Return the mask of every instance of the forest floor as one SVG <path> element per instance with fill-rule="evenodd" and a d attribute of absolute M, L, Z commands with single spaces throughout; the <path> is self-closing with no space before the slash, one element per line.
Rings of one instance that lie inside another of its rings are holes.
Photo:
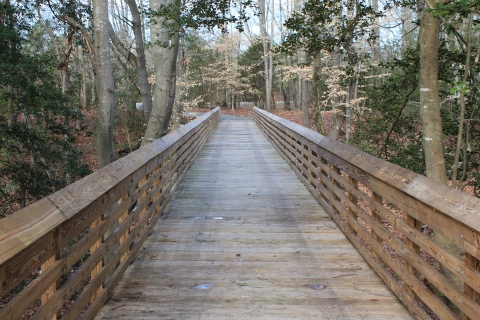
<path fill-rule="evenodd" d="M 114 133 L 115 139 L 114 143 L 115 159 L 116 160 L 139 148 L 145 127 L 142 115 L 137 113 L 136 118 L 135 126 L 130 125 L 128 129 L 124 119 L 132 114 L 128 114 L 118 115 L 121 120 L 117 120 Z M 82 121 L 83 127 L 76 135 L 78 148 L 83 152 L 82 161 L 88 164 L 93 172 L 99 168 L 96 160 L 95 143 L 95 127 L 97 115 L 95 110 L 86 110 Z M 303 124 L 302 115 L 302 111 L 275 110 L 271 112 L 280 117 L 284 118 L 301 125 Z M 221 108 L 221 114 L 242 117 L 253 117 L 253 110 L 245 109 L 237 109 L 233 110 L 225 108 Z M 197 116 L 190 113 L 200 113 L 209 112 L 211 109 L 201 108 L 186 109 L 188 116 L 183 116 L 182 124 L 185 124 L 195 119 Z M 37 301 L 24 315 L 21 319 L 30 319 L 40 306 L 40 301 Z M 384 226 L 400 240 L 404 240 L 403 235 L 390 225 L 386 224 Z M 328 132 L 331 121 L 331 113 L 328 112 L 323 114 L 323 121 Z M 0 300 L 0 308 L 16 295 L 15 291 L 11 293 Z M 438 263 L 428 255 L 423 254 L 423 258 L 433 266 L 438 269 L 439 267 Z M 406 216 L 404 212 L 390 208 L 398 217 L 405 220 Z M 423 305 L 423 309 L 434 319 L 438 319 L 434 313 L 427 307 Z M 62 314 L 67 310 L 72 302 L 68 300 L 62 308 Z M 318 131 L 313 120 L 310 124 L 310 130 Z M 393 249 L 388 246 L 384 246 L 386 250 L 390 251 L 391 255 L 396 255 Z M 391 268 L 387 268 L 390 274 L 396 278 L 399 278 Z M 33 280 L 38 274 L 34 273 L 23 285 Z M 425 232 L 428 236 L 433 237 L 430 229 L 426 228 Z M 464 191 L 473 195 L 473 188 L 467 188 Z M 362 190 L 368 194 L 369 190 Z M 78 290 L 82 290 L 85 283 Z M 74 268 L 69 271 L 74 273 Z M 370 229 L 366 225 L 363 227 Z M 396 279 L 401 283 L 401 279 Z M 358 187 L 362 189 L 362 185 Z"/>
<path fill-rule="evenodd" d="M 114 134 L 114 156 L 116 160 L 139 148 L 145 127 L 145 125 L 141 118 L 143 115 L 138 113 L 134 115 L 125 113 L 120 115 L 116 119 Z M 82 129 L 77 132 L 76 136 L 76 144 L 82 153 L 82 161 L 88 164 L 92 171 L 96 171 L 98 167 L 95 148 L 96 144 L 95 130 L 96 132 L 97 111 L 93 109 L 89 110 L 83 110 Z M 39 273 L 37 269 L 17 288 L 2 298 L 0 300 L 0 309 L 4 306 L 20 292 L 22 288 L 35 279 Z M 302 124 L 302 113 L 299 111 L 286 111 L 276 110 L 271 112 L 298 124 Z M 253 117 L 253 110 L 241 109 L 230 110 L 232 109 L 222 108 L 221 113 L 224 115 L 229 115 L 243 117 Z M 39 309 L 41 304 L 39 299 L 35 304 L 30 307 L 20 319 L 31 319 Z M 128 129 L 124 119 L 133 116 L 136 118 L 136 127 Z M 193 109 L 186 109 L 185 112 L 190 113 L 200 113 L 209 112 L 211 109 L 199 108 Z M 188 115 L 182 117 L 182 124 L 185 124 L 196 119 L 196 115 Z M 63 315 L 74 301 L 68 300 L 62 308 L 61 312 Z M 80 286 L 77 290 L 77 294 L 82 291 L 84 286 L 88 284 L 88 281 Z M 81 265 L 79 264 L 71 268 L 70 273 L 73 273 Z M 325 124 L 330 121 L 329 114 L 324 117 Z M 316 126 L 312 121 L 311 129 L 316 131 Z"/>
<path fill-rule="evenodd" d="M 291 111 L 283 110 L 272 110 L 271 112 L 276 115 L 280 117 L 284 118 L 298 124 L 303 125 L 302 111 L 296 110 L 289 110 Z M 229 108 L 221 108 L 221 114 L 237 116 L 246 117 L 253 117 L 253 110 L 249 109 L 238 109 L 232 110 Z M 327 131 L 329 130 L 329 126 L 331 118 L 331 112 L 324 112 L 322 117 Z M 195 108 L 193 109 L 189 109 L 188 112 L 207 112 L 211 109 L 203 108 Z M 317 127 L 314 121 L 310 121 L 310 129 L 317 131 Z"/>
<path fill-rule="evenodd" d="M 83 110 L 84 117 L 82 129 L 76 134 L 77 146 L 82 152 L 82 161 L 88 164 L 92 171 L 98 170 L 98 166 L 95 149 L 95 127 L 97 115 L 96 110 Z M 139 120 L 136 130 L 128 130 L 123 122 L 117 120 L 114 132 L 114 151 L 116 160 L 139 148 L 145 127 L 144 121 Z M 301 111 L 293 110 L 294 111 L 277 110 L 271 111 L 276 115 L 301 125 L 303 123 Z M 232 110 L 228 108 L 222 108 L 220 114 L 244 117 L 253 117 L 253 110 L 245 109 L 238 109 Z M 191 108 L 184 111 L 190 113 L 199 113 L 208 112 L 212 109 L 204 108 Z M 324 113 L 323 118 L 327 131 L 331 117 L 330 113 Z M 197 116 L 184 116 L 181 124 L 185 124 L 195 119 Z M 316 124 L 311 120 L 310 129 L 317 131 Z M 127 115 L 122 114 L 118 117 L 124 119 Z"/>

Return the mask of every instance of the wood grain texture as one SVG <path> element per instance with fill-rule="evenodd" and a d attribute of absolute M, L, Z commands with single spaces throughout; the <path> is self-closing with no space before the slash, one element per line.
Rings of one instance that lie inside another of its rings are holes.
<path fill-rule="evenodd" d="M 45 198 L 19 211 L 14 215 L 10 215 L 0 220 L 0 265 L 19 252 L 32 244 L 33 242 L 52 230 L 67 219 L 55 206 L 48 198 Z"/>
<path fill-rule="evenodd" d="M 128 269 L 107 303 L 98 314 L 97 319 L 246 319 L 254 318 L 269 319 L 412 319 L 411 315 L 383 283 L 308 191 L 251 120 L 225 117 L 206 143 L 180 185 L 139 255 Z M 213 284 L 210 289 L 194 289 L 201 284 Z M 106 293 L 99 298 L 106 299 Z"/>
<path fill-rule="evenodd" d="M 288 162 L 297 175 L 337 223 L 385 282 L 384 274 L 376 265 L 384 262 L 383 269 L 390 266 L 405 285 L 405 289 L 397 290 L 394 282 L 386 281 L 389 286 L 417 318 L 424 318 L 417 302 L 425 303 L 443 319 L 455 319 L 456 315 L 420 281 L 425 279 L 439 289 L 454 304 L 462 310 L 465 319 L 478 317 L 480 310 L 478 298 L 480 290 L 480 274 L 477 267 L 477 262 L 480 255 L 480 222 L 479 199 L 439 184 L 424 177 L 376 158 L 356 149 L 325 137 L 261 110 L 255 108 L 254 119 L 275 148 Z M 466 252 L 465 262 L 443 249 L 422 232 L 422 223 L 442 234 Z M 425 253 L 434 258 L 460 277 L 465 283 L 465 290 L 459 290 L 425 260 Z M 392 211 L 392 205 L 406 213 L 406 219 L 399 216 Z M 400 239 L 390 231 L 394 229 L 406 238 Z M 356 187 L 357 180 L 365 188 L 360 190 Z M 410 298 L 403 298 L 406 292 Z M 371 190 L 366 194 L 365 187 Z M 382 199 L 386 200 L 385 207 Z"/>
<path fill-rule="evenodd" d="M 218 108 L 166 136 L 44 199 L 5 219 L 0 221 L 0 294 L 6 294 L 42 264 L 42 272 L 8 303 L 0 309 L 0 319 L 17 319 L 38 299 L 42 296 L 42 305 L 32 319 L 52 319 L 75 291 L 79 298 L 64 316 L 68 318 L 76 318 L 91 298 L 91 305 L 98 308 L 99 302 L 114 286 L 113 277 L 118 280 L 141 246 L 156 221 L 167 205 L 172 192 L 184 176 L 187 169 L 218 121 Z M 67 271 L 81 259 L 86 259 L 74 273 Z M 90 282 L 81 293 L 78 289 L 85 281 Z M 68 274 L 68 279 L 60 285 L 59 278 Z M 78 235 L 83 236 L 74 244 L 69 242 Z M 131 233 L 132 223 L 139 219 Z M 102 262 L 107 257 L 106 263 Z"/>
<path fill-rule="evenodd" d="M 328 190 L 322 190 L 327 199 L 319 196 L 315 188 L 309 188 L 310 184 L 306 184 L 312 194 L 317 196 L 317 200 L 327 211 L 341 229 L 360 252 L 374 270 L 388 286 L 400 299 L 412 314 L 418 319 L 429 319 L 428 315 L 421 309 L 417 303 L 408 296 L 405 290 L 384 268 L 379 266 L 380 261 L 375 258 L 381 255 L 385 264 L 393 266 L 395 270 L 402 274 L 401 265 L 379 246 L 377 242 L 372 243 L 369 250 L 357 237 L 357 232 L 360 232 L 364 240 L 372 236 L 359 226 L 358 221 L 352 219 L 347 213 L 346 208 L 342 206 L 338 200 L 349 202 L 346 194 L 339 192 L 337 186 L 328 177 L 324 177 L 323 182 L 327 184 Z M 429 293 L 416 278 L 416 283 L 408 282 L 410 286 L 416 285 L 419 290 L 427 293 L 424 300 L 430 301 L 430 305 L 437 306 L 446 319 L 454 319 L 455 317 L 452 312 L 442 305 L 438 298 Z M 277 149 L 277 150 L 287 161 L 291 161 L 290 155 L 285 152 L 281 141 L 276 134 L 269 136 L 267 133 L 267 137 Z M 301 179 L 305 179 L 295 162 L 289 162 L 291 167 Z M 260 118 L 257 122 L 265 131 L 263 132 L 268 132 L 272 127 L 265 122 Z M 339 180 L 342 180 L 334 165 L 332 170 Z M 371 251 L 375 251 L 376 255 L 372 255 Z"/>

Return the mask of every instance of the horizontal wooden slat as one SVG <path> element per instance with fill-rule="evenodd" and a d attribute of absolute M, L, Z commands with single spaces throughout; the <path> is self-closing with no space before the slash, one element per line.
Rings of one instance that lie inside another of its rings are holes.
<path fill-rule="evenodd" d="M 225 118 L 202 151 L 172 202 L 166 209 L 167 213 L 144 246 L 142 253 L 131 266 L 98 318 L 140 319 L 146 317 L 223 319 L 228 314 L 238 318 L 278 318 L 385 319 L 392 318 L 411 319 L 410 315 L 399 303 L 336 227 L 323 209 L 316 202 L 249 119 Z M 215 284 L 210 290 L 195 290 L 192 286 L 206 282 Z M 311 290 L 314 283 L 320 284 L 326 290 Z M 91 307 L 91 313 L 100 304 Z M 91 317 L 88 310 L 85 318 Z"/>
<path fill-rule="evenodd" d="M 480 272 L 474 267 L 449 252 L 402 218 L 390 211 L 390 209 L 350 183 L 349 179 L 357 181 L 381 198 L 441 234 L 471 255 L 473 260 L 480 257 L 480 199 L 442 185 L 415 173 L 382 160 L 352 147 L 325 137 L 308 129 L 259 109 L 254 108 L 254 118 L 257 124 L 279 152 L 289 163 L 298 176 L 315 196 L 377 272 L 417 318 L 424 318 L 414 297 L 407 294 L 410 289 L 442 319 L 455 319 L 457 316 L 417 279 L 417 271 L 442 292 L 470 318 L 476 318 L 480 312 L 480 305 L 476 298 L 480 289 Z M 428 254 L 448 268 L 465 282 L 467 291 L 459 290 L 436 269 L 420 256 L 420 250 Z M 390 281 L 384 276 L 385 270 L 378 265 L 365 244 L 369 246 L 373 253 L 395 270 L 407 286 L 408 290 L 399 291 L 396 281 Z M 403 260 L 393 259 L 376 239 L 382 238 Z M 410 241 L 406 244 L 390 231 L 391 226 Z M 362 206 L 368 207 L 370 211 L 365 211 Z M 384 224 L 382 219 L 387 223 L 388 229 Z"/>
<path fill-rule="evenodd" d="M 68 270 L 106 233 L 125 212 L 130 212 L 122 222 L 110 236 L 69 278 L 66 282 L 45 300 L 36 318 L 50 319 L 81 283 L 89 278 L 92 271 L 108 252 L 119 249 L 115 244 L 130 228 L 137 217 L 141 216 L 141 220 L 120 247 L 122 251 L 118 257 L 128 252 L 128 259 L 122 261 L 122 267 L 127 260 L 131 261 L 138 250 L 128 251 L 133 241 L 137 249 L 148 234 L 144 226 L 152 224 L 151 217 L 157 217 L 164 209 L 172 191 L 187 169 L 206 139 L 218 122 L 219 107 L 212 111 L 181 127 L 170 134 L 154 142 L 99 170 L 93 174 L 22 210 L 0 221 L 0 266 L 1 296 L 7 293 L 44 262 L 78 235 L 83 235 L 83 238 L 47 268 L 0 311 L 0 318 L 5 319 L 16 319 Z M 103 278 L 93 278 L 91 287 L 106 280 L 104 276 L 114 271 L 121 276 L 123 267 L 116 270 L 118 261 L 109 262 L 100 272 Z M 94 229 L 89 231 L 91 222 L 104 215 L 106 217 Z M 75 318 L 82 309 L 76 306 L 68 314 Z M 144 183 L 138 183 L 147 177 Z M 114 287 L 108 286 L 107 291 Z M 88 292 L 81 296 L 86 297 Z"/>

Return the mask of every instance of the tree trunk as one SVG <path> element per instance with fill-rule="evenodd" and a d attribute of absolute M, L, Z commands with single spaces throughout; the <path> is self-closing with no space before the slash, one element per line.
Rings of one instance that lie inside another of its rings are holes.
<path fill-rule="evenodd" d="M 144 47 L 144 43 L 142 27 L 142 20 L 136 4 L 135 0 L 125 0 L 129 7 L 131 12 L 132 18 L 132 27 L 135 37 L 135 49 L 137 53 L 137 66 L 136 70 L 141 94 L 141 99 L 146 122 L 147 124 L 152 110 L 152 98 L 150 90 L 150 86 L 148 80 L 148 76 L 146 64 L 146 59 Z"/>
<path fill-rule="evenodd" d="M 438 92 L 438 52 L 439 40 L 440 20 L 433 17 L 431 13 L 425 12 L 421 21 L 419 34 L 420 56 L 420 112 L 423 128 L 423 146 L 425 154 L 427 176 L 446 185 L 447 180 L 444 156 L 444 152 L 442 128 L 442 121 L 440 113 L 440 108 Z"/>
<path fill-rule="evenodd" d="M 457 188 L 457 177 L 459 162 L 460 152 L 462 148 L 464 130 L 465 114 L 465 108 L 466 102 L 465 95 L 465 91 L 461 89 L 460 94 L 460 113 L 459 126 L 457 138 L 457 145 L 456 147 L 454 164 L 452 172 L 452 188 Z M 466 84 L 468 79 L 470 60 L 471 52 L 473 13 L 471 11 L 469 19 L 467 30 L 467 54 L 464 73 L 463 78 L 463 83 Z M 464 157 L 463 162 L 465 166 L 466 160 Z"/>
<path fill-rule="evenodd" d="M 338 95 L 332 98 L 332 107 L 331 126 L 328 135 L 328 137 L 332 139 L 337 140 L 340 134 L 341 129 L 345 121 L 346 109 L 345 104 L 341 103 L 341 99 Z M 341 59 L 341 55 L 338 48 L 334 51 L 334 64 L 333 68 L 340 69 Z"/>
<path fill-rule="evenodd" d="M 110 55 L 110 40 L 108 32 L 109 27 L 108 12 L 108 0 L 93 0 L 95 47 L 96 73 L 97 82 L 96 80 L 99 107 L 98 116 L 96 146 L 98 164 L 99 168 L 103 167 L 112 162 L 113 158 L 113 121 L 115 101 L 115 92 L 113 72 Z"/>
<path fill-rule="evenodd" d="M 175 65 L 178 48 L 178 36 L 172 37 L 172 33 L 178 34 L 177 30 L 168 30 L 164 23 L 172 25 L 174 21 L 167 21 L 162 17 L 155 17 L 156 23 L 151 23 L 151 37 L 153 45 L 152 51 L 153 55 L 156 85 L 154 95 L 154 102 L 152 106 L 152 111 L 148 122 L 144 139 L 142 144 L 145 145 L 161 137 L 165 133 L 164 128 L 168 126 L 171 114 L 171 110 L 169 111 L 171 96 L 171 90 L 173 86 L 172 79 L 172 69 L 175 70 Z M 178 1 L 166 0 L 150 0 L 150 5 L 152 10 L 159 10 L 161 6 L 178 5 Z"/>
<path fill-rule="evenodd" d="M 321 135 L 326 135 L 325 129 L 322 116 L 322 112 L 321 108 L 322 102 L 323 91 L 320 84 L 322 72 L 321 69 L 322 65 L 321 64 L 321 53 L 317 52 L 316 57 L 314 61 L 314 71 L 311 84 L 311 98 L 310 103 L 312 107 L 312 112 L 313 118 L 316 124 L 317 130 Z"/>
<path fill-rule="evenodd" d="M 308 98 L 309 94 L 307 93 L 309 92 L 308 87 L 308 80 L 300 76 L 299 80 L 301 84 L 301 90 L 299 93 L 301 98 L 300 98 L 302 114 L 303 121 L 303 125 L 308 128 L 310 128 L 310 124 L 308 108 Z M 304 49 L 303 48 L 299 50 L 299 64 L 305 64 L 306 62 L 306 53 Z"/>
<path fill-rule="evenodd" d="M 268 80 L 270 91 L 271 102 L 270 103 L 271 110 L 275 110 L 275 99 L 273 81 L 273 58 L 274 36 L 274 25 L 275 21 L 274 6 L 275 2 L 274 0 L 270 0 L 271 6 L 271 14 L 270 35 L 269 42 L 270 46 L 269 57 L 269 65 Z"/>
<path fill-rule="evenodd" d="M 350 85 L 348 89 L 349 93 L 348 98 L 345 117 L 345 126 L 346 124 L 345 133 L 345 141 L 348 145 L 349 141 L 351 132 L 352 110 L 353 106 L 352 100 L 353 102 L 356 98 L 355 96 L 356 94 L 356 89 L 355 85 Z"/>
<path fill-rule="evenodd" d="M 179 46 L 179 34 L 177 31 L 174 36 L 174 42 L 173 40 L 174 45 L 173 50 L 174 50 L 173 55 L 174 59 L 171 65 L 171 86 L 169 92 L 169 99 L 167 107 L 166 116 L 166 120 L 163 125 L 162 132 L 160 132 L 160 137 L 168 133 L 169 125 L 171 117 L 173 112 L 173 108 L 176 94 L 176 88 L 177 70 L 176 63 L 178 54 Z"/>
<path fill-rule="evenodd" d="M 271 86 L 270 88 L 271 83 L 269 81 L 270 77 L 269 72 L 269 59 L 268 40 L 268 36 L 266 30 L 266 23 L 265 14 L 266 10 L 265 5 L 265 0 L 258 0 L 259 14 L 260 25 L 260 29 L 262 40 L 264 51 L 264 65 L 265 75 L 266 91 L 266 95 L 265 110 L 271 111 Z"/>
<path fill-rule="evenodd" d="M 173 111 L 173 121 L 172 130 L 176 129 L 180 127 L 182 123 L 183 109 L 183 100 L 184 92 L 183 83 L 185 74 L 184 51 L 182 47 L 179 47 L 179 53 L 177 59 L 177 77 L 179 77 L 180 81 L 179 85 L 177 86 L 178 90 L 177 95 L 176 93 Z M 210 105 L 211 109 L 213 106 L 213 102 L 211 102 Z"/>
<path fill-rule="evenodd" d="M 379 22 L 378 18 L 374 20 L 373 32 L 374 34 L 377 38 L 373 43 L 372 48 L 372 61 L 374 65 L 378 66 L 380 58 L 380 54 L 379 47 L 378 39 L 380 33 L 379 28 Z M 372 9 L 376 12 L 378 12 L 378 0 L 371 0 L 372 2 Z"/>
<path fill-rule="evenodd" d="M 426 166 L 426 176 L 443 184 L 447 184 L 447 179 L 444 155 L 443 137 L 438 88 L 438 55 L 440 24 L 440 20 L 433 17 L 431 12 L 425 11 L 422 16 L 418 38 L 418 42 L 420 47 L 420 115 L 422 123 L 423 144 Z M 460 254 L 457 246 L 436 232 L 434 232 L 434 240 L 451 253 L 460 258 Z M 455 275 L 445 266 L 441 265 L 442 273 L 458 288 L 463 290 L 463 284 L 460 278 Z M 452 304 L 451 308 L 458 314 L 460 311 Z"/>
<path fill-rule="evenodd" d="M 81 110 L 86 110 L 87 108 L 87 89 L 86 80 L 87 82 L 86 76 L 86 72 L 84 68 L 82 68 L 81 76 L 81 80 L 80 99 Z M 81 118 L 77 118 L 76 125 L 77 130 L 81 130 L 82 129 Z"/>

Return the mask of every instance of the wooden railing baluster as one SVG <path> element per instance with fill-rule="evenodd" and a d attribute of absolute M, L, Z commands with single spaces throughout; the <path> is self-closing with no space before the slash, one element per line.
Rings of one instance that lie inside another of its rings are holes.
<path fill-rule="evenodd" d="M 334 191 L 332 189 L 332 195 L 333 201 L 338 202 L 340 202 L 340 199 Z M 331 167 L 334 173 L 340 174 L 340 169 L 336 167 L 336 166 L 332 164 Z M 333 185 L 337 187 L 338 188 L 340 188 L 340 184 L 337 182 L 335 178 L 331 177 Z M 340 213 L 336 207 L 336 206 L 332 204 L 333 211 L 338 215 L 340 215 Z"/>
<path fill-rule="evenodd" d="M 121 225 L 123 221 L 125 221 L 127 218 L 129 214 L 129 208 L 127 208 L 119 219 L 119 225 Z M 127 229 L 120 238 L 119 241 L 120 246 L 125 240 L 130 232 L 130 228 L 127 228 Z M 127 257 L 129 250 L 129 249 L 127 249 L 120 259 L 120 263 L 121 262 Z M 120 204 L 128 198 L 128 194 L 127 194 L 123 196 L 120 202 Z"/>
<path fill-rule="evenodd" d="M 424 308 L 426 304 L 440 319 L 458 319 L 457 314 L 424 284 L 428 282 L 440 290 L 464 315 L 464 319 L 477 319 L 480 314 L 480 222 L 480 207 L 476 198 L 436 183 L 424 177 L 367 154 L 350 146 L 329 139 L 306 128 L 259 109 L 254 108 L 254 119 L 267 138 L 272 142 L 298 175 L 306 184 L 313 179 L 316 183 L 307 186 L 337 224 L 378 274 L 417 319 L 430 319 Z M 466 252 L 464 261 L 446 250 L 421 231 L 422 224 L 428 225 Z M 456 288 L 437 268 L 439 262 L 464 280 L 464 290 Z M 276 145 L 281 141 L 285 141 L 284 146 Z M 371 195 L 363 189 L 371 189 Z M 359 182 L 366 188 L 359 188 Z"/>
<path fill-rule="evenodd" d="M 190 164 L 218 122 L 219 107 L 212 111 L 183 126 L 170 134 L 136 151 L 46 198 L 39 201 L 0 221 L 0 296 L 6 295 L 34 271 L 41 267 L 41 273 L 23 289 L 22 293 L 0 309 L 0 319 L 18 319 L 40 298 L 42 303 L 35 315 L 34 319 L 55 319 L 59 317 L 63 305 L 73 295 L 77 296 L 62 316 L 62 319 L 77 319 L 82 312 L 85 319 L 93 319 L 140 249 L 165 207 L 176 184 L 180 182 Z M 60 284 L 61 275 L 69 277 Z"/>
<path fill-rule="evenodd" d="M 480 291 L 477 291 L 468 284 L 469 283 L 464 282 L 464 293 L 474 301 L 478 304 L 480 304 Z M 480 272 L 480 260 L 468 253 L 465 253 L 465 255 L 464 260 L 466 265 L 476 271 Z M 465 314 L 463 314 L 463 320 L 474 320 L 476 319 L 470 317 Z M 463 269 L 458 272 L 462 273 Z"/>
<path fill-rule="evenodd" d="M 354 189 L 358 189 L 358 184 L 357 180 L 356 180 L 350 176 L 348 177 L 348 181 Z M 352 192 L 348 192 L 348 199 L 355 205 L 357 205 L 357 198 Z M 356 220 L 358 219 L 358 217 L 354 209 L 352 209 L 349 205 L 348 210 L 349 214 Z M 350 226 L 351 230 L 356 236 L 357 232 Z"/>
<path fill-rule="evenodd" d="M 322 168 L 320 168 L 320 171 L 327 180 L 328 178 L 328 173 Z M 325 166 L 328 165 L 328 164 L 327 160 L 322 157 L 320 157 L 320 159 L 321 163 Z M 327 190 L 328 190 L 328 188 L 323 180 L 323 178 L 321 182 L 321 183 L 323 187 Z M 329 202 L 327 195 L 326 197 L 322 192 L 322 195 L 323 199 L 327 202 Z"/>
<path fill-rule="evenodd" d="M 377 210 L 375 209 L 371 209 L 372 215 L 373 220 L 376 221 L 381 227 L 383 222 L 381 216 L 377 214 Z M 383 199 L 380 195 L 373 191 L 372 192 L 372 197 L 373 201 L 377 203 L 382 206 L 383 206 Z M 371 232 L 373 235 L 375 240 L 382 244 L 383 239 L 376 233 L 375 232 L 372 227 Z M 373 250 L 371 250 L 372 255 L 374 256 L 376 260 L 381 261 L 381 257 Z"/>
<path fill-rule="evenodd" d="M 406 235 L 406 245 L 418 255 L 420 255 L 420 247 Z M 421 231 L 421 223 L 410 215 L 407 215 L 407 223 L 412 227 L 420 231 Z M 410 263 L 406 262 L 406 269 L 413 274 L 416 278 L 420 279 L 420 274 Z M 416 293 L 409 287 L 407 287 L 407 291 L 409 294 L 414 300 L 418 302 L 420 299 Z"/>
<path fill-rule="evenodd" d="M 104 262 L 103 258 L 95 267 L 91 273 L 91 280 L 93 280 L 98 274 L 102 269 Z M 90 255 L 91 255 L 100 247 L 103 242 L 104 238 L 102 235 L 94 244 L 90 249 Z M 90 230 L 94 230 L 97 225 L 103 220 L 103 217 L 98 217 L 90 226 Z M 99 288 L 97 290 L 93 295 L 91 299 L 92 303 L 94 301 L 102 289 L 104 284 L 100 284 Z"/>
<path fill-rule="evenodd" d="M 41 304 L 44 305 L 51 297 L 56 291 L 57 289 L 60 285 L 60 279 L 57 279 L 41 296 Z M 48 268 L 59 258 L 59 252 L 57 251 L 55 255 L 51 256 L 46 262 L 41 265 L 41 272 L 43 273 L 47 272 Z M 60 314 L 61 310 L 59 308 L 56 313 L 51 319 L 54 320 L 60 318 Z"/>

